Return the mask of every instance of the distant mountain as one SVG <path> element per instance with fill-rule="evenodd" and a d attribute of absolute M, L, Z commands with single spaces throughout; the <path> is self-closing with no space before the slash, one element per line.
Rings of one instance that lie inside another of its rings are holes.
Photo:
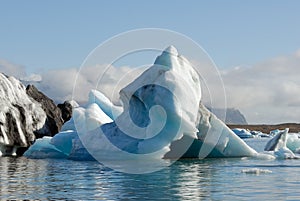
<path fill-rule="evenodd" d="M 208 109 L 212 112 L 219 118 L 223 120 L 225 115 L 225 122 L 226 124 L 230 124 L 247 125 L 248 124 L 245 117 L 238 109 L 232 108 L 227 108 L 226 111 L 223 109 L 218 108 L 216 109 L 212 109 L 208 107 Z"/>

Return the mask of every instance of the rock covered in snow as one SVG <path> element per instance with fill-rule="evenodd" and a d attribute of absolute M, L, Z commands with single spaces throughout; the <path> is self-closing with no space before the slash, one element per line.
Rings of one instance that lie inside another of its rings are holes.
<path fill-rule="evenodd" d="M 13 77 L 10 77 L 0 73 L 0 139 L 0 155 L 17 155 L 18 147 L 27 147 L 31 145 L 35 140 L 35 132 L 41 130 L 44 125 L 46 118 L 46 114 L 39 103 L 35 101 L 29 96 L 27 95 L 25 87 L 21 82 Z"/>
<path fill-rule="evenodd" d="M 53 136 L 59 132 L 64 122 L 71 118 L 73 103 L 69 102 L 66 102 L 57 107 L 53 101 L 41 92 L 33 85 L 28 85 L 27 88 L 17 79 L 0 73 L 0 151 L 0 155 L 22 155 L 25 150 L 38 138 L 45 136 Z"/>

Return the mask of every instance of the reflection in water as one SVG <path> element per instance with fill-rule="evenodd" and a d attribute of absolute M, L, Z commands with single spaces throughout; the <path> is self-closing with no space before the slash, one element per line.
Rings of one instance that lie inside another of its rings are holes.
<path fill-rule="evenodd" d="M 7 195 L 10 197 L 14 195 L 17 191 L 19 198 L 25 197 L 29 197 L 32 192 L 39 192 L 39 182 L 38 178 L 41 173 L 45 170 L 45 166 L 47 163 L 47 161 L 41 161 L 38 163 L 27 163 L 27 160 L 21 160 L 18 158 L 14 158 L 4 157 L 0 159 L 0 167 L 1 171 L 0 190 L 1 196 Z"/>
<path fill-rule="evenodd" d="M 178 170 L 170 174 L 174 174 L 174 182 L 177 182 L 178 188 L 176 185 L 174 189 L 175 190 L 179 191 L 176 195 L 182 199 L 180 200 L 190 200 L 194 198 L 204 198 L 209 196 L 210 194 L 209 189 L 206 188 L 210 186 L 211 171 L 210 167 L 207 164 L 203 163 L 196 163 L 192 161 L 188 162 L 186 161 L 184 162 L 181 161 L 177 162 L 182 164 L 178 166 Z M 176 172 L 181 172 L 181 174 L 176 174 Z M 190 179 L 193 178 L 195 179 Z"/>
<path fill-rule="evenodd" d="M 149 200 L 167 198 L 171 199 L 186 200 L 191 200 L 197 198 L 201 198 L 209 196 L 208 188 L 202 188 L 209 183 L 210 177 L 210 167 L 203 163 L 194 164 L 195 161 L 190 161 L 179 161 L 174 164 L 170 167 L 155 173 L 139 175 L 126 175 L 124 174 L 120 175 L 120 184 L 122 188 L 122 194 L 124 198 L 134 198 L 138 200 L 144 200 L 148 198 Z M 203 185 L 202 181 L 206 184 Z M 117 188 L 121 188 L 118 185 Z"/>
<path fill-rule="evenodd" d="M 183 160 L 175 162 L 173 165 L 158 172 L 148 174 L 134 175 L 117 172 L 104 167 L 96 162 L 80 162 L 65 160 L 34 160 L 23 158 L 0 158 L 0 200 L 15 199 L 36 199 L 43 200 L 47 199 L 52 200 L 62 199 L 81 200 L 93 199 L 104 200 L 124 200 L 128 199 L 145 200 L 167 199 L 168 200 L 193 200 L 210 199 L 217 200 L 248 199 L 252 200 L 256 198 L 265 199 L 276 199 L 299 198 L 300 194 L 298 190 L 299 179 L 297 175 L 300 174 L 300 160 L 268 161 L 249 159 L 218 159 L 196 160 Z M 270 174 L 256 175 L 242 174 L 240 170 L 253 167 L 264 168 L 269 169 L 274 173 Z"/>
<path fill-rule="evenodd" d="M 64 198 L 75 199 L 82 199 L 86 198 L 95 199 L 129 199 L 129 198 L 142 200 L 149 199 L 171 198 L 182 200 L 189 200 L 196 197 L 199 198 L 209 196 L 209 185 L 211 170 L 207 164 L 193 161 L 179 161 L 170 167 L 151 174 L 134 175 L 117 172 L 106 168 L 95 162 L 80 162 L 64 160 L 32 160 L 24 158 L 6 158 L 0 158 L 1 177 L 0 186 L 1 199 L 60 199 Z"/>

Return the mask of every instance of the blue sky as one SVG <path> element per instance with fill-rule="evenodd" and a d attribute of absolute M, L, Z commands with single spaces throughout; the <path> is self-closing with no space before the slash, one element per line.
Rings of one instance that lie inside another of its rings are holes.
<path fill-rule="evenodd" d="M 148 27 L 162 28 L 174 30 L 190 37 L 202 46 L 210 55 L 220 68 L 224 68 L 242 65 L 250 65 L 278 55 L 293 53 L 300 47 L 300 28 L 299 24 L 300 14 L 300 1 L 294 1 L 189 1 L 32 1 L 13 1 L 1 1 L 0 12 L 0 58 L 19 64 L 24 65 L 29 72 L 34 72 L 44 69 L 74 67 L 78 67 L 90 51 L 103 41 L 119 33 L 133 29 Z"/>
<path fill-rule="evenodd" d="M 160 28 L 172 30 L 188 36 L 203 47 L 220 69 L 226 92 L 228 107 L 235 107 L 240 109 L 250 123 L 268 123 L 299 122 L 300 110 L 300 67 L 300 1 L 258 0 L 240 1 L 236 0 L 188 1 L 139 1 L 135 0 L 121 1 L 74 1 L 68 0 L 40 1 L 36 0 L 20 1 L 12 0 L 8 1 L 0 0 L 0 71 L 19 77 L 33 73 L 41 75 L 42 81 L 39 86 L 42 91 L 57 101 L 62 101 L 71 97 L 76 71 L 90 52 L 102 42 L 120 33 L 134 29 L 147 28 Z M 94 73 L 92 68 L 87 76 L 82 78 L 83 87 L 90 83 L 90 78 Z"/>

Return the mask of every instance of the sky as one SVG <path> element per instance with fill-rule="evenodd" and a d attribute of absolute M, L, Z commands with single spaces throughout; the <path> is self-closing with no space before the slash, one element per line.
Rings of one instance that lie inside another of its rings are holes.
<path fill-rule="evenodd" d="M 160 28 L 172 30 L 188 36 L 204 48 L 220 70 L 225 85 L 228 107 L 234 107 L 240 109 L 250 123 L 267 123 L 300 122 L 300 82 L 298 78 L 300 59 L 300 1 L 292 0 L 287 1 L 269 0 L 261 1 L 257 0 L 241 1 L 236 0 L 220 1 L 215 0 L 209 1 L 137 1 L 133 0 L 123 1 L 73 1 L 69 0 L 59 1 L 39 1 L 35 0 L 21 1 L 8 1 L 0 0 L 0 71 L 20 78 L 41 79 L 40 88 L 48 95 L 59 102 L 68 98 L 72 88 L 71 82 L 76 76 L 76 71 L 91 51 L 100 44 L 117 34 L 134 29 L 147 28 Z M 84 81 L 89 75 L 81 78 Z"/>

